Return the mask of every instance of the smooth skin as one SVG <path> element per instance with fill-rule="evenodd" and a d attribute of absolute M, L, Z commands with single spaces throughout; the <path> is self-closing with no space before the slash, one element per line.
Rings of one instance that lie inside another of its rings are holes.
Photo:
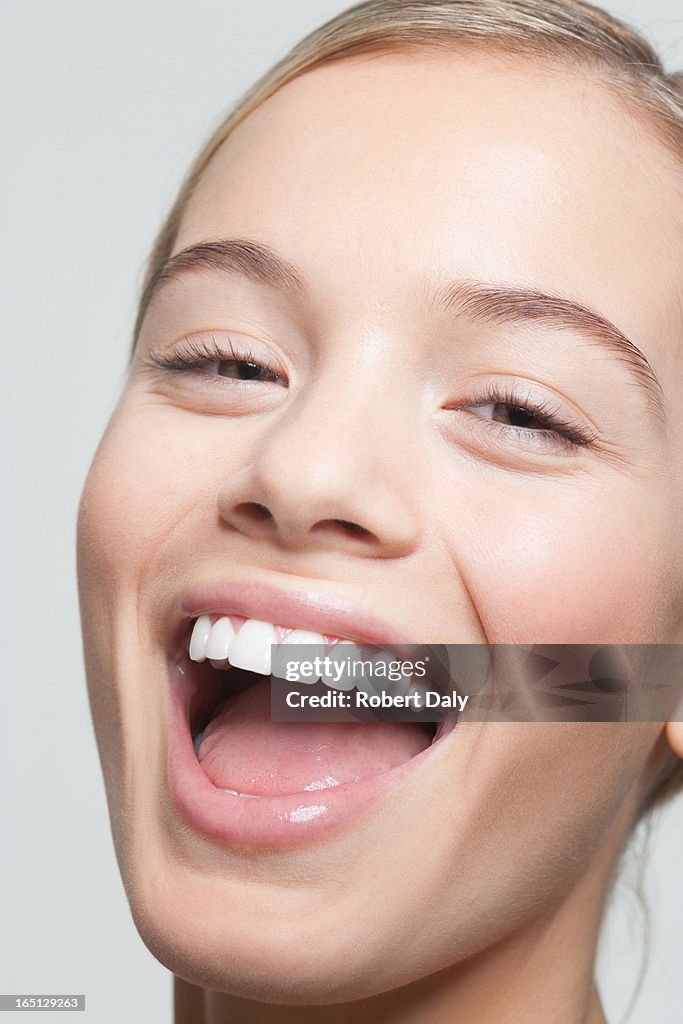
<path fill-rule="evenodd" d="M 167 801 L 165 701 L 169 611 L 185 588 L 207 578 L 252 579 L 352 600 L 420 643 L 657 643 L 683 640 L 683 525 L 681 499 L 683 348 L 681 167 L 641 120 L 589 74 L 524 58 L 464 53 L 408 53 L 348 59 L 296 78 L 249 116 L 217 151 L 186 211 L 174 252 L 207 240 L 238 238 L 262 242 L 294 264 L 307 287 L 299 294 L 215 270 L 199 270 L 164 285 L 148 310 L 131 373 L 85 482 L 79 517 L 79 576 L 88 680 L 117 852 L 136 925 L 149 949 L 176 975 L 180 1024 L 318 1022 L 602 1024 L 604 1018 L 594 981 L 595 948 L 609 880 L 640 803 L 658 773 L 683 755 L 683 725 L 674 723 L 462 723 L 421 768 L 376 809 L 337 836 L 299 848 L 256 855 L 226 848 L 184 827 Z M 461 278 L 531 288 L 570 298 L 600 312 L 638 346 L 662 384 L 663 420 L 621 358 L 574 331 L 537 321 L 512 326 L 477 321 L 463 311 L 436 310 L 433 291 Z M 210 338 L 269 368 L 272 374 L 241 381 L 230 358 L 182 373 L 155 366 L 186 341 Z M 578 445 L 532 418 L 523 427 L 509 423 L 509 404 L 474 405 L 484 387 L 503 383 L 523 401 L 539 400 L 593 440 Z"/>

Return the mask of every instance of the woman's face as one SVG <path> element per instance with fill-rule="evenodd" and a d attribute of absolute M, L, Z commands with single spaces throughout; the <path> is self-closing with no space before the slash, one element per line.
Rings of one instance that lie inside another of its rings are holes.
<path fill-rule="evenodd" d="M 195 616 L 233 614 L 343 637 L 438 643 L 643 643 L 680 641 L 682 404 L 680 172 L 672 159 L 601 85 L 579 73 L 465 53 L 377 56 L 322 67 L 289 83 L 245 120 L 214 156 L 183 216 L 173 254 L 208 241 L 228 244 L 183 258 L 158 285 L 143 326 L 134 365 L 86 480 L 79 516 L 79 573 L 88 681 L 119 859 L 137 927 L 151 950 L 176 974 L 218 990 L 266 1000 L 313 1002 L 362 997 L 436 972 L 552 913 L 571 891 L 589 916 L 628 822 L 665 750 L 661 725 L 461 723 L 371 800 L 338 823 L 322 789 L 310 814 L 272 813 L 278 829 L 230 830 L 186 814 L 174 765 L 181 734 L 169 697 Z M 234 736 L 235 768 L 274 757 L 272 733 L 246 705 Z M 166 369 L 158 364 L 212 345 L 226 354 L 194 368 Z M 345 739 L 329 735 L 326 752 L 344 774 Z M 349 755 L 372 766 L 370 730 Z M 224 793 L 226 820 L 251 802 Z M 287 773 L 290 738 L 282 731 L 277 764 Z M 257 244 L 295 267 L 282 269 Z"/>

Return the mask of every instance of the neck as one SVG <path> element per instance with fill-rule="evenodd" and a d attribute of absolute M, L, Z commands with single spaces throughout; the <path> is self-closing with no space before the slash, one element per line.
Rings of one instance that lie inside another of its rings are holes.
<path fill-rule="evenodd" d="M 412 986 L 398 990 L 388 996 L 377 996 L 367 1000 L 331 1006 L 280 1006 L 239 999 L 202 989 L 180 979 L 174 978 L 175 1024 L 298 1024 L 347 1024 L 351 1020 L 360 1024 L 432 1024 L 442 1024 L 446 1020 L 456 1024 L 467 1024 L 492 1020 L 507 1024 L 521 1024 L 531 1019 L 528 1015 L 537 1013 L 528 992 L 522 1008 L 505 999 L 500 1010 L 492 1009 L 493 1003 L 489 997 L 474 1010 L 465 1007 L 454 993 L 420 991 Z M 574 993 L 568 1004 L 554 1010 L 551 1016 L 540 1016 L 546 1024 L 607 1024 L 596 987 L 592 984 L 588 992 L 578 999 Z M 549 993 L 544 989 L 542 1003 L 550 1001 Z"/>
<path fill-rule="evenodd" d="M 343 1024 L 353 1019 L 354 1024 L 441 1024 L 446 1020 L 459 1024 L 488 1020 L 514 1024 L 540 1019 L 546 1024 L 606 1024 L 594 980 L 595 954 L 606 889 L 602 870 L 583 877 L 551 914 L 531 919 L 501 940 L 460 963 L 401 988 L 350 1003 L 321 1006 L 280 1005 L 258 1002 L 199 988 L 175 978 L 175 1024 Z"/>

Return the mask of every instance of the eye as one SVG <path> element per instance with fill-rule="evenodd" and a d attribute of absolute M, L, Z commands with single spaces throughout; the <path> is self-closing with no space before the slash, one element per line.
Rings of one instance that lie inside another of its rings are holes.
<path fill-rule="evenodd" d="M 275 383 L 279 383 L 279 375 L 267 367 L 251 359 L 222 359 L 217 362 L 217 372 L 218 376 L 245 381 L 263 381 Z"/>
<path fill-rule="evenodd" d="M 167 356 L 152 352 L 145 362 L 157 369 L 179 374 L 199 374 L 217 384 L 223 379 L 239 383 L 276 384 L 287 388 L 288 382 L 285 376 L 278 368 L 259 359 L 248 344 L 235 341 L 229 337 L 220 342 L 213 333 L 207 338 L 194 336 L 183 338 Z"/>
<path fill-rule="evenodd" d="M 511 441 L 569 449 L 590 446 L 598 435 L 586 425 L 578 421 L 569 419 L 558 406 L 554 406 L 550 401 L 533 397 L 530 391 L 525 395 L 509 384 L 490 382 L 480 392 L 450 409 L 468 413 L 487 424 L 486 429 L 494 432 L 499 439 Z"/>
<path fill-rule="evenodd" d="M 533 410 L 519 405 L 513 405 L 509 403 L 498 402 L 487 405 L 476 407 L 482 415 L 486 413 L 493 421 L 516 427 L 534 430 L 548 430 L 548 421 L 540 419 Z"/>

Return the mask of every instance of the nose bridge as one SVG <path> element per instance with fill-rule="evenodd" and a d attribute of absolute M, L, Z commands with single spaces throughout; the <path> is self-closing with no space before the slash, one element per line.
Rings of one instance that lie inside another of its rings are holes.
<path fill-rule="evenodd" d="M 390 474 L 400 448 L 400 436 L 406 422 L 414 420 L 407 407 L 413 398 L 395 365 L 389 367 L 384 345 L 368 342 L 345 347 L 342 343 L 331 346 L 334 356 L 321 365 L 315 379 L 303 388 L 300 395 L 295 396 L 280 423 L 274 428 L 264 455 L 277 465 L 294 460 L 302 471 L 314 481 L 334 486 L 336 477 L 367 487 L 380 476 Z"/>
<path fill-rule="evenodd" d="M 293 389 L 279 415 L 268 420 L 263 432 L 254 441 L 255 448 L 246 470 L 235 480 L 227 481 L 218 502 L 223 518 L 244 531 L 294 545 L 332 537 L 331 527 L 350 529 L 378 554 L 406 554 L 420 533 L 417 488 L 404 485 L 416 447 L 407 436 L 415 418 L 409 407 L 415 402 L 415 389 L 409 389 L 407 377 L 392 373 L 380 343 L 368 349 L 358 345 L 351 351 L 335 344 L 333 356 L 321 360 L 311 378 Z"/>

